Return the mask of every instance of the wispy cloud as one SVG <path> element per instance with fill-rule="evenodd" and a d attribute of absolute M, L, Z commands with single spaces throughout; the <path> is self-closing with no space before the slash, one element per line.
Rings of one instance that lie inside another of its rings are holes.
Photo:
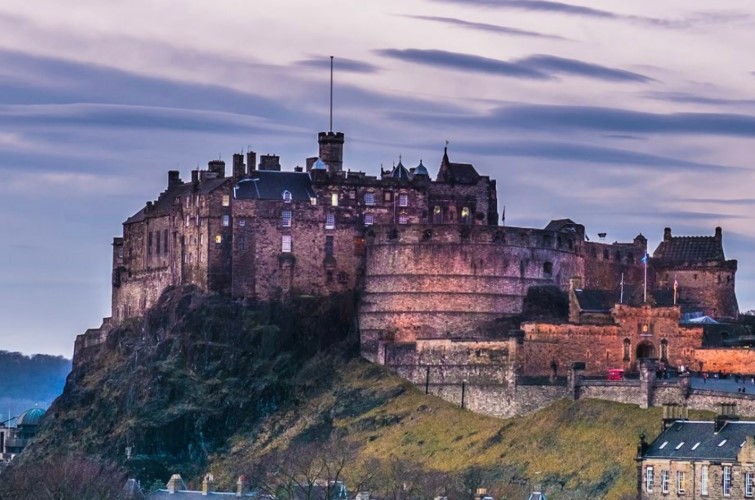
<path fill-rule="evenodd" d="M 751 17 L 747 12 L 729 10 L 697 12 L 683 18 L 675 19 L 668 19 L 618 13 L 616 12 L 560 2 L 544 0 L 434 0 L 438 2 L 453 3 L 465 6 L 475 6 L 479 7 L 550 13 L 602 19 L 626 21 L 671 29 L 682 29 L 717 24 L 739 23 L 748 21 Z"/>
<path fill-rule="evenodd" d="M 564 131 L 594 131 L 608 133 L 613 132 L 627 134 L 686 134 L 741 137 L 755 137 L 755 116 L 743 114 L 711 113 L 652 113 L 615 108 L 584 106 L 523 104 L 499 107 L 484 115 L 447 115 L 443 117 L 444 124 L 455 126 L 476 126 L 488 129 L 492 127 L 511 128 L 534 131 L 548 131 L 552 133 L 560 133 Z M 415 122 L 426 122 L 429 116 L 414 115 L 410 113 L 395 113 L 394 118 Z"/>
<path fill-rule="evenodd" d="M 409 15 L 404 15 L 403 17 L 441 23 L 462 28 L 489 32 L 497 34 L 514 36 L 538 38 L 558 40 L 568 40 L 565 37 L 520 29 L 499 25 L 466 21 L 461 19 L 455 18 L 435 16 Z"/>
<path fill-rule="evenodd" d="M 646 98 L 657 100 L 689 104 L 698 104 L 716 106 L 740 106 L 744 105 L 748 106 L 755 105 L 755 99 L 738 99 L 714 97 L 710 97 L 682 92 L 647 92 L 642 94 Z"/>
<path fill-rule="evenodd" d="M 541 80 L 553 79 L 558 75 L 569 75 L 616 82 L 634 82 L 645 83 L 655 81 L 643 75 L 623 70 L 577 60 L 548 55 L 535 55 L 512 61 L 505 61 L 469 54 L 436 50 L 408 49 L 385 49 L 377 52 L 384 56 L 401 60 L 430 66 L 519 78 Z"/>
<path fill-rule="evenodd" d="M 379 67 L 362 61 L 339 57 L 334 57 L 334 71 L 340 71 L 358 73 L 375 73 L 381 70 Z M 330 56 L 312 56 L 308 58 L 294 62 L 294 66 L 306 67 L 325 70 L 330 68 Z"/>

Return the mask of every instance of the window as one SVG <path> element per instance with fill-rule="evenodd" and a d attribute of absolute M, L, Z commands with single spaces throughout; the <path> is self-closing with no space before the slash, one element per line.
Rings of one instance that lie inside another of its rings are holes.
<path fill-rule="evenodd" d="M 667 470 L 662 470 L 661 473 L 661 492 L 665 494 L 669 493 L 669 471 Z"/>
<path fill-rule="evenodd" d="M 356 197 L 356 191 L 354 190 L 350 190 L 349 193 L 349 199 L 354 200 Z"/>
<path fill-rule="evenodd" d="M 623 342 L 624 349 L 623 354 L 623 361 L 630 361 L 630 348 L 631 342 L 629 338 L 625 338 Z"/>
<path fill-rule="evenodd" d="M 677 494 L 681 494 L 680 495 L 685 493 L 685 473 L 682 471 L 677 471 L 676 474 L 676 484 Z"/>
<path fill-rule="evenodd" d="M 392 197 L 392 192 L 388 191 L 385 191 L 384 194 L 384 201 L 387 202 L 391 202 L 393 198 Z"/>
<path fill-rule="evenodd" d="M 406 214 L 400 214 L 399 217 L 399 221 L 398 219 L 399 224 L 407 224 L 408 222 L 408 218 Z"/>
<path fill-rule="evenodd" d="M 370 206 L 374 206 L 375 204 L 375 200 L 374 193 L 369 192 L 364 194 L 364 201 L 365 205 Z"/>
<path fill-rule="evenodd" d="M 291 227 L 292 225 L 292 211 L 290 210 L 283 210 L 281 213 L 281 227 Z"/>
<path fill-rule="evenodd" d="M 291 203 L 292 199 L 292 195 L 288 190 L 284 190 L 282 193 L 282 198 L 285 204 L 286 203 Z"/>
<path fill-rule="evenodd" d="M 222 198 L 222 206 L 224 207 L 228 207 L 230 204 L 230 195 L 223 195 Z"/>
<path fill-rule="evenodd" d="M 755 477 L 753 472 L 745 472 L 745 479 L 744 477 L 745 485 L 745 498 L 753 498 L 753 493 Z"/>
<path fill-rule="evenodd" d="M 169 246 L 168 239 L 168 231 L 166 228 L 163 233 L 164 251 L 165 254 L 168 254 L 168 244 Z M 175 238 L 175 232 L 174 234 L 174 240 Z"/>
<path fill-rule="evenodd" d="M 731 495 L 731 466 L 723 466 L 723 477 L 722 490 L 723 496 L 727 496 L 727 497 Z"/>
<path fill-rule="evenodd" d="M 229 226 L 230 224 L 230 216 L 228 215 L 223 215 L 222 218 L 222 226 Z"/>
<path fill-rule="evenodd" d="M 467 207 L 463 207 L 461 211 L 461 222 L 464 224 L 469 224 L 471 220 L 470 217 L 470 209 Z"/>
<path fill-rule="evenodd" d="M 238 221 L 239 225 L 239 227 L 245 227 L 245 221 L 246 223 L 245 218 L 244 220 L 243 218 Z"/>
<path fill-rule="evenodd" d="M 282 238 L 282 242 L 281 251 L 284 253 L 290 253 L 292 250 L 292 239 L 290 235 L 283 235 Z"/>
<path fill-rule="evenodd" d="M 339 202 L 339 194 L 337 193 L 332 193 L 331 196 L 331 205 L 334 206 L 338 206 Z"/>
<path fill-rule="evenodd" d="M 354 255 L 357 256 L 363 256 L 365 253 L 365 239 L 362 237 L 354 237 Z"/>
<path fill-rule="evenodd" d="M 443 216 L 442 209 L 441 207 L 436 205 L 433 210 L 433 222 L 437 224 L 442 223 L 443 221 Z"/>
<path fill-rule="evenodd" d="M 220 235 L 216 235 L 215 238 L 215 243 L 218 244 L 222 243 L 222 236 Z"/>
<path fill-rule="evenodd" d="M 364 225 L 367 226 L 374 224 L 374 216 L 371 214 L 365 214 L 364 217 Z"/>
<path fill-rule="evenodd" d="M 156 254 L 160 256 L 161 250 L 161 234 L 159 230 L 157 230 L 155 235 L 156 245 Z"/>
<path fill-rule="evenodd" d="M 185 225 L 187 227 L 189 227 L 190 222 L 190 218 L 188 215 L 186 216 Z"/>
<path fill-rule="evenodd" d="M 326 257 L 332 257 L 334 254 L 334 237 L 331 235 L 327 236 L 326 235 L 325 244 L 325 253 Z"/>
<path fill-rule="evenodd" d="M 551 262 L 544 262 L 543 267 L 543 276 L 547 278 L 552 277 L 553 269 L 553 263 Z"/>
<path fill-rule="evenodd" d="M 406 194 L 400 194 L 399 197 L 399 206 L 403 207 L 407 207 L 408 205 L 408 195 Z"/>
<path fill-rule="evenodd" d="M 707 465 L 703 465 L 701 468 L 701 495 L 708 495 L 708 474 L 709 470 Z"/>
<path fill-rule="evenodd" d="M 653 492 L 654 482 L 654 472 L 652 466 L 646 467 L 645 482 L 645 486 L 646 492 L 651 493 Z"/>
<path fill-rule="evenodd" d="M 335 218 L 334 214 L 327 214 L 325 228 L 328 229 L 334 229 L 335 227 Z"/>
<path fill-rule="evenodd" d="M 148 251 L 148 255 L 151 255 L 152 253 L 152 245 L 153 233 L 150 231 L 148 234 L 148 239 L 147 243 Z"/>

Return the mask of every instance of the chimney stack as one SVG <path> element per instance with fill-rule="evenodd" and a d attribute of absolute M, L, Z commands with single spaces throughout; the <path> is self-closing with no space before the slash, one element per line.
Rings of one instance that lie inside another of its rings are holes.
<path fill-rule="evenodd" d="M 168 173 L 168 188 L 172 187 L 182 182 L 180 178 L 180 172 L 176 170 L 170 170 Z"/>
<path fill-rule="evenodd" d="M 720 227 L 716 227 L 715 230 L 715 237 L 716 241 L 722 241 L 722 228 Z"/>
<path fill-rule="evenodd" d="M 173 474 L 169 480 L 166 486 L 169 494 L 174 494 L 178 491 L 186 489 L 186 486 L 180 474 Z"/>
<path fill-rule="evenodd" d="M 237 484 L 236 497 L 242 497 L 246 488 L 246 478 L 244 475 L 240 475 L 237 481 Z"/>
<path fill-rule="evenodd" d="M 714 426 L 714 432 L 718 432 L 729 422 L 738 420 L 736 413 L 736 403 L 719 403 L 719 414 L 715 417 Z"/>
<path fill-rule="evenodd" d="M 246 155 L 247 157 L 247 174 L 250 175 L 256 170 L 256 152 L 249 150 Z"/>
<path fill-rule="evenodd" d="M 260 157 L 259 170 L 276 171 L 281 171 L 280 158 L 278 155 L 271 155 L 261 155 Z"/>
<path fill-rule="evenodd" d="M 319 152 L 319 157 L 323 162 L 327 164 L 331 172 L 341 172 L 343 164 L 343 148 L 345 140 L 343 132 L 321 132 L 318 134 Z"/>
<path fill-rule="evenodd" d="M 221 160 L 213 160 L 208 163 L 208 171 L 215 173 L 217 177 L 222 178 L 225 176 L 225 162 Z"/>
<path fill-rule="evenodd" d="M 245 172 L 244 158 L 243 154 L 237 153 L 233 155 L 233 177 L 238 179 L 244 176 Z"/>
<path fill-rule="evenodd" d="M 204 476 L 202 484 L 202 495 L 206 497 L 209 493 L 214 491 L 214 478 L 213 474 L 209 473 Z"/>
<path fill-rule="evenodd" d="M 199 170 L 192 170 L 191 172 L 192 178 L 191 176 L 192 182 L 193 184 L 197 184 L 199 181 Z"/>
<path fill-rule="evenodd" d="M 666 227 L 665 229 L 664 227 L 664 241 L 670 241 L 672 236 L 671 229 L 670 227 Z"/>

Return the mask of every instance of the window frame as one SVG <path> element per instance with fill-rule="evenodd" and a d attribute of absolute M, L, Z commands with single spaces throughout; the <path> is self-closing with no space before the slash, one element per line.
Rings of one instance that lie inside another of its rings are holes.
<path fill-rule="evenodd" d="M 331 193 L 331 206 L 335 207 L 339 206 L 339 193 Z"/>
<path fill-rule="evenodd" d="M 364 224 L 365 226 L 369 226 L 374 224 L 374 215 L 372 214 L 364 214 Z"/>
<path fill-rule="evenodd" d="M 292 239 L 291 235 L 282 235 L 281 242 L 281 253 L 292 253 Z"/>
<path fill-rule="evenodd" d="M 661 471 L 661 493 L 664 494 L 668 494 L 669 492 L 670 475 L 668 470 L 666 469 L 665 469 Z"/>
<path fill-rule="evenodd" d="M 226 207 L 230 206 L 230 196 L 229 194 L 226 194 L 222 195 L 221 205 L 224 207 Z"/>
<path fill-rule="evenodd" d="M 365 206 L 375 206 L 375 199 L 374 192 L 366 192 L 364 195 L 364 202 Z"/>
<path fill-rule="evenodd" d="M 654 466 L 646 466 L 645 475 L 645 489 L 647 493 L 653 493 L 654 487 Z"/>
<path fill-rule="evenodd" d="M 326 213 L 325 229 L 335 229 L 335 214 L 331 213 L 327 214 Z"/>
<path fill-rule="evenodd" d="M 230 215 L 222 215 L 221 222 L 222 226 L 226 227 L 230 226 Z"/>
<path fill-rule="evenodd" d="M 409 205 L 409 198 L 408 194 L 404 193 L 400 193 L 399 195 L 398 206 L 401 207 L 408 207 Z"/>
<path fill-rule="evenodd" d="M 709 493 L 709 466 L 704 464 L 701 468 L 701 475 L 700 479 L 701 485 L 701 495 L 707 496 Z"/>
<path fill-rule="evenodd" d="M 677 470 L 676 473 L 676 490 L 678 495 L 682 495 L 686 493 L 685 484 L 685 475 L 684 471 Z"/>
<path fill-rule="evenodd" d="M 284 203 L 291 203 L 292 201 L 292 195 L 290 191 L 286 190 L 285 189 L 282 193 L 282 199 Z"/>
<path fill-rule="evenodd" d="M 746 471 L 744 479 L 744 494 L 745 498 L 752 498 L 755 493 L 755 473 L 751 471 Z"/>
<path fill-rule="evenodd" d="M 405 225 L 409 223 L 409 219 L 407 215 L 405 214 L 399 214 L 398 219 L 398 223 L 402 225 Z"/>
<path fill-rule="evenodd" d="M 732 467 L 727 465 L 722 467 L 722 495 L 725 497 L 731 497 L 732 481 Z"/>
<path fill-rule="evenodd" d="M 285 228 L 289 228 L 292 227 L 293 210 L 282 210 L 281 213 L 280 223 L 281 227 Z"/>

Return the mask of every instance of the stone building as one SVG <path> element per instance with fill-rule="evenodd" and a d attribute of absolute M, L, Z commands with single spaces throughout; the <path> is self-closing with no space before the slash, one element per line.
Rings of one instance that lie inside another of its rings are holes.
<path fill-rule="evenodd" d="M 638 498 L 644 500 L 673 498 L 694 499 L 753 498 L 755 492 L 755 422 L 738 420 L 734 413 L 734 404 L 724 404 L 718 416 L 713 422 L 693 421 L 669 415 L 669 407 L 665 408 L 664 431 L 649 445 L 642 440 L 638 449 Z"/>

